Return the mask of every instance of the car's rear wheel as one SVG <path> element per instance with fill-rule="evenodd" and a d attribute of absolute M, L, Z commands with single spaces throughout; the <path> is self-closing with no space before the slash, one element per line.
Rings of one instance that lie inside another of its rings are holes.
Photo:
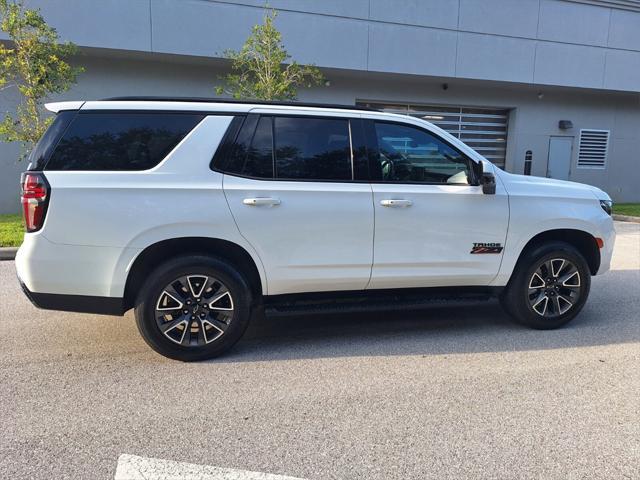
<path fill-rule="evenodd" d="M 553 242 L 536 247 L 525 253 L 518 263 L 512 277 L 501 298 L 501 302 L 506 311 L 519 323 L 538 329 L 551 329 L 561 327 L 575 317 L 584 306 L 590 290 L 590 269 L 584 257 L 572 246 L 563 242 Z"/>
<path fill-rule="evenodd" d="M 157 352 L 169 358 L 187 361 L 203 360 L 218 356 L 230 349 L 241 337 L 248 325 L 251 314 L 251 291 L 241 273 L 225 261 L 207 256 L 193 255 L 176 258 L 165 263 L 151 273 L 138 295 L 135 312 L 137 326 L 145 341 Z"/>

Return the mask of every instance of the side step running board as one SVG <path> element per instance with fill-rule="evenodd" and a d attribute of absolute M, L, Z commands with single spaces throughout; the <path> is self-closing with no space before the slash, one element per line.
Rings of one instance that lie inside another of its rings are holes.
<path fill-rule="evenodd" d="M 486 301 L 496 296 L 500 291 L 485 288 L 468 290 L 469 286 L 461 289 L 412 289 L 404 292 L 398 291 L 338 292 L 319 294 L 284 295 L 264 297 L 264 310 L 267 315 L 281 316 L 309 314 L 337 314 L 361 312 L 386 311 L 406 311 L 417 310 L 429 307 L 456 304 L 472 304 Z"/>

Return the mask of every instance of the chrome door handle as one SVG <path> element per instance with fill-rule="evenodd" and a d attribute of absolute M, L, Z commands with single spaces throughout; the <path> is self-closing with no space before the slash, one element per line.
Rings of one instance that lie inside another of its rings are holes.
<path fill-rule="evenodd" d="M 258 197 L 256 198 L 247 198 L 243 199 L 243 204 L 250 206 L 273 206 L 278 205 L 281 203 L 279 199 L 275 198 L 265 197 Z"/>
<path fill-rule="evenodd" d="M 380 204 L 385 207 L 408 207 L 412 205 L 412 201 L 408 200 L 400 199 L 385 199 L 380 201 Z"/>

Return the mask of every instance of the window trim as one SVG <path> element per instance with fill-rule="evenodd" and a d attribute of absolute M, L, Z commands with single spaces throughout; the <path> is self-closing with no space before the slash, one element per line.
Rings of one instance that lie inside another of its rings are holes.
<path fill-rule="evenodd" d="M 293 114 L 288 113 L 249 113 L 245 121 L 237 132 L 233 141 L 233 149 L 226 152 L 227 157 L 218 161 L 223 164 L 216 167 L 217 159 L 212 160 L 210 168 L 215 172 L 231 176 L 253 180 L 265 181 L 290 182 L 337 183 L 358 183 L 356 184 L 370 183 L 370 169 L 369 162 L 367 162 L 368 171 L 365 179 L 356 179 L 355 157 L 353 149 L 353 142 L 352 129 L 358 126 L 351 127 L 352 123 L 357 122 L 363 122 L 363 119 L 357 117 L 343 116 L 334 116 L 297 114 Z M 275 164 L 275 117 L 298 118 L 310 118 L 326 120 L 346 120 L 348 128 L 352 178 L 348 180 L 297 179 L 277 178 Z M 232 158 L 232 154 L 236 150 L 238 137 L 243 133 L 250 137 L 250 142 L 252 141 L 261 117 L 271 117 L 273 152 L 273 177 L 269 178 L 257 177 L 228 171 L 227 168 Z M 370 147 L 365 139 L 364 147 L 369 151 Z M 243 131 L 248 125 L 251 130 L 250 132 Z M 247 124 L 248 121 L 254 121 L 253 125 Z"/>
<path fill-rule="evenodd" d="M 467 161 L 473 182 L 467 183 L 450 183 L 428 182 L 387 181 L 380 179 L 370 180 L 370 184 L 390 185 L 388 184 L 411 185 L 426 185 L 449 186 L 465 187 L 474 186 L 479 186 L 479 174 L 478 170 L 481 164 L 472 159 L 466 154 L 436 133 L 427 129 L 411 123 L 382 119 L 368 119 L 365 123 L 365 128 L 370 129 L 368 137 L 369 141 L 375 141 L 375 144 L 369 146 L 371 153 L 369 156 L 370 164 L 369 169 L 371 178 L 371 172 L 375 171 L 376 163 L 374 162 L 379 162 L 379 156 L 380 152 L 375 127 L 375 123 L 382 123 L 401 126 L 416 129 L 434 137 L 457 152 Z"/>

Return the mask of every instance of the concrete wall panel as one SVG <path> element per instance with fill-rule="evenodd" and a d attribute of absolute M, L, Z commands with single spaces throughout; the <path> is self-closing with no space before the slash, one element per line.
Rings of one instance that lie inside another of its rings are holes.
<path fill-rule="evenodd" d="M 442 30 L 402 26 L 390 24 L 374 24 L 370 26 L 369 37 L 369 59 L 368 68 L 373 71 L 392 72 L 453 77 L 455 73 L 456 43 L 456 33 Z"/>
<path fill-rule="evenodd" d="M 405 0 L 401 1 L 393 0 L 370 0 L 370 19 L 379 21 L 453 29 L 458 28 L 458 0 Z"/>
<path fill-rule="evenodd" d="M 102 0 L 98 1 L 76 0 L 35 0 L 25 2 L 29 8 L 39 8 L 47 22 L 56 28 L 62 41 L 71 41 L 82 46 L 141 51 L 151 51 L 149 0 L 130 0 L 125 3 L 121 0 Z M 7 38 L 5 33 L 0 30 L 0 39 Z"/>
<path fill-rule="evenodd" d="M 537 35 L 539 0 L 460 0 L 460 8 L 459 29 L 484 33 L 514 36 L 535 39 Z"/>
<path fill-rule="evenodd" d="M 613 9 L 611 15 L 608 46 L 609 47 L 640 51 L 640 13 L 629 11 Z"/>
<path fill-rule="evenodd" d="M 604 81 L 604 88 L 615 90 L 623 90 L 640 91 L 640 52 L 634 52 L 615 50 L 610 50 L 606 52 L 606 67 Z"/>
<path fill-rule="evenodd" d="M 520 39 L 480 34 L 459 33 L 458 42 L 456 73 L 457 77 L 496 80 L 502 80 L 525 83 L 533 83 L 533 73 L 535 50 L 535 41 L 531 40 Z"/>
<path fill-rule="evenodd" d="M 324 0 L 320 1 L 316 0 L 270 0 L 268 3 L 271 8 L 278 9 L 327 15 L 342 16 L 342 17 L 367 19 L 369 14 L 369 0 Z M 225 0 L 225 2 L 262 8 L 265 4 L 265 0 Z"/>
<path fill-rule="evenodd" d="M 602 88 L 603 84 L 605 65 L 605 49 L 575 45 L 540 42 L 537 46 L 534 79 L 534 83 L 550 85 L 560 85 L 589 88 Z"/>
<path fill-rule="evenodd" d="M 253 25 L 260 22 L 263 14 L 262 9 L 194 0 L 179 2 L 171 0 L 154 0 L 153 9 L 153 40 L 154 51 L 168 53 L 214 57 L 218 56 L 227 49 L 240 49 Z M 282 11 L 275 22 L 282 34 L 283 42 L 288 51 L 297 62 L 314 63 L 320 66 L 361 70 L 366 69 L 367 35 L 367 26 L 364 22 L 324 16 Z"/>
<path fill-rule="evenodd" d="M 153 44 L 153 50 L 157 52 L 211 57 L 220 56 L 227 49 L 237 49 L 241 47 L 254 24 L 261 22 L 262 12 L 258 9 L 244 8 L 233 5 L 221 4 L 199 0 L 185 0 L 178 2 L 171 0 L 153 0 L 152 6 Z"/>
<path fill-rule="evenodd" d="M 298 13 L 282 12 L 277 21 L 282 33 L 283 42 L 292 58 L 299 62 L 306 63 L 313 63 L 319 66 L 359 70 L 367 70 L 368 28 L 365 22 L 347 20 L 322 16 L 311 16 Z"/>
<path fill-rule="evenodd" d="M 606 46 L 607 42 L 610 16 L 611 9 L 602 7 L 558 0 L 541 0 L 538 33 L 538 38 L 547 40 L 598 46 Z"/>

